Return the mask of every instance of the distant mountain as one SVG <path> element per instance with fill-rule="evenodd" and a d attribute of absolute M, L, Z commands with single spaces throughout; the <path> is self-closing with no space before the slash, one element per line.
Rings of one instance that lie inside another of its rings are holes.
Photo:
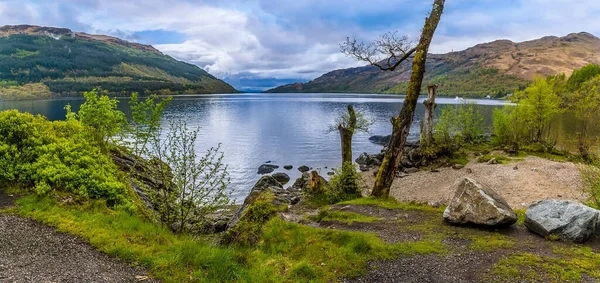
<path fill-rule="evenodd" d="M 490 95 L 499 97 L 527 85 L 535 75 L 546 76 L 564 73 L 569 76 L 573 70 L 591 63 L 600 63 L 600 39 L 589 33 L 582 32 L 570 34 L 564 37 L 548 36 L 535 40 L 517 43 L 507 40 L 499 40 L 474 46 L 465 50 L 443 54 L 428 54 L 424 87 L 435 82 L 439 87 L 437 92 L 442 95 L 457 95 L 475 97 Z M 291 84 L 272 89 L 266 92 L 347 92 L 404 93 L 407 88 L 411 70 L 412 60 L 407 60 L 395 72 L 383 71 L 371 66 L 331 71 L 310 82 Z"/>
<path fill-rule="evenodd" d="M 152 46 L 135 43 L 104 35 L 95 35 L 77 32 L 62 28 L 21 25 L 0 27 L 0 99 L 29 99 L 62 96 L 77 96 L 96 87 L 100 87 L 116 95 L 126 95 L 132 92 L 168 94 L 225 93 L 237 92 L 233 87 L 194 65 L 178 61 L 169 56 L 163 54 Z"/>

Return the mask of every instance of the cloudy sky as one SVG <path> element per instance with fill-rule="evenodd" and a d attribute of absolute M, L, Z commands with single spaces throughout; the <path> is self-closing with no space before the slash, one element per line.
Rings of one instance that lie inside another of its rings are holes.
<path fill-rule="evenodd" d="M 348 36 L 368 41 L 385 32 L 396 30 L 416 40 L 431 5 L 432 0 L 187 0 L 0 0 L 0 25 L 25 24 L 64 27 L 77 31 L 114 35 L 129 40 L 152 45 L 175 58 L 195 64 L 242 90 L 257 90 L 298 81 L 309 81 L 331 70 L 361 65 L 339 53 L 338 44 Z M 431 52 L 438 53 L 464 49 L 478 43 L 502 39 L 521 41 L 552 35 L 562 36 L 572 32 L 586 31 L 600 37 L 600 0 L 447 0 L 445 11 L 431 48 Z"/>

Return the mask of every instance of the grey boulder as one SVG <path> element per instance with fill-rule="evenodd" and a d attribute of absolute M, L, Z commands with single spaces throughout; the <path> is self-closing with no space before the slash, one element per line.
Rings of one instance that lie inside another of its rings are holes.
<path fill-rule="evenodd" d="M 457 187 L 454 195 L 443 214 L 443 219 L 449 223 L 463 225 L 469 224 L 492 227 L 499 226 L 509 226 L 517 222 L 517 216 L 504 199 L 491 189 L 470 178 L 464 178 Z"/>
<path fill-rule="evenodd" d="M 546 237 L 551 235 L 558 236 L 561 240 L 577 242 L 583 242 L 590 238 L 593 234 L 598 232 L 600 223 L 599 221 L 600 213 L 599 211 L 579 203 L 573 201 L 561 200 L 542 200 L 530 205 L 526 212 L 525 225 L 529 230 L 541 236 Z"/>
<path fill-rule="evenodd" d="M 264 164 L 260 166 L 259 166 L 258 170 L 258 174 L 262 174 L 261 175 L 272 173 L 275 169 L 279 168 L 279 166 L 270 164 Z"/>

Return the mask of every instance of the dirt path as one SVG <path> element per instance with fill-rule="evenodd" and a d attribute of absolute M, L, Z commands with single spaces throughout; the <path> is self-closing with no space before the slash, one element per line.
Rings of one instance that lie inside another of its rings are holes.
<path fill-rule="evenodd" d="M 583 201 L 588 197 L 580 190 L 581 178 L 576 165 L 570 162 L 557 162 L 530 156 L 521 161 L 514 161 L 507 164 L 499 164 L 489 165 L 485 163 L 478 163 L 473 160 L 462 169 L 456 170 L 448 167 L 439 169 L 439 172 L 420 171 L 403 178 L 396 178 L 393 183 L 390 195 L 401 201 L 415 201 L 421 203 L 431 203 L 440 202 L 445 205 L 453 195 L 456 183 L 464 177 L 469 177 L 489 186 L 504 198 L 515 209 L 525 209 L 533 202 L 545 199 L 567 199 Z M 364 174 L 367 180 L 367 184 L 371 187 L 374 180 L 372 171 Z"/>
<path fill-rule="evenodd" d="M 135 282 L 144 277 L 136 278 L 136 276 L 143 276 L 147 273 L 141 268 L 133 268 L 121 262 L 114 258 L 101 253 L 82 240 L 74 236 L 61 233 L 50 227 L 25 218 L 0 213 L 0 282 Z M 0 209 L 5 209 L 14 202 L 14 197 L 9 196 L 0 191 Z"/>

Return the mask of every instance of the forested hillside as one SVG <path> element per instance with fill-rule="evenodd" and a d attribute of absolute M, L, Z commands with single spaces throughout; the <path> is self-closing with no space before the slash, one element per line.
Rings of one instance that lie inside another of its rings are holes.
<path fill-rule="evenodd" d="M 132 92 L 168 94 L 224 93 L 237 92 L 234 88 L 194 65 L 178 61 L 162 53 L 150 46 L 125 41 L 112 37 L 74 33 L 67 29 L 49 28 L 30 26 L 0 26 L 0 99 L 18 99 L 41 98 L 56 96 L 77 96 L 98 86 L 114 94 L 128 94 Z"/>

